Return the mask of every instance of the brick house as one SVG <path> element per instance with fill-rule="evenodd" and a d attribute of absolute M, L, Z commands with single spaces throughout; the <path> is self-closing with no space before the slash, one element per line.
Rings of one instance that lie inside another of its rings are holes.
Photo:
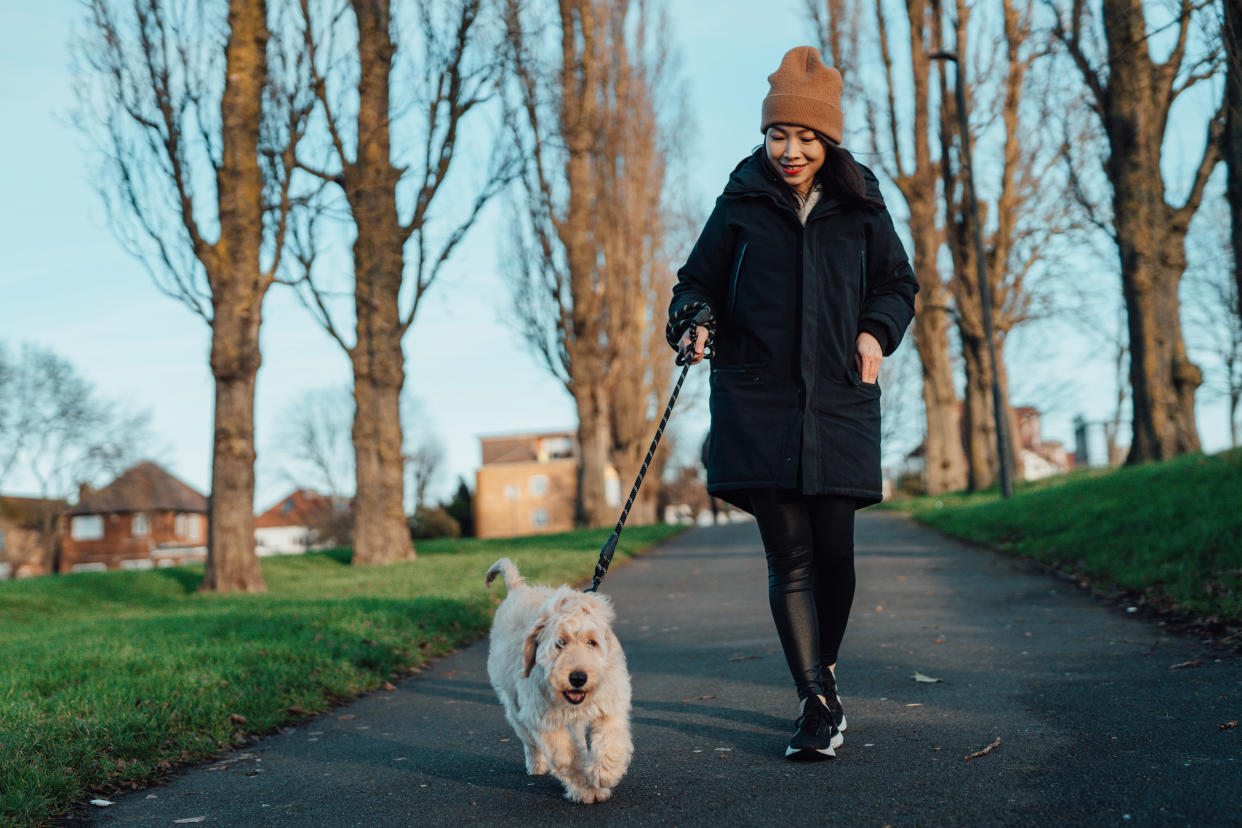
<path fill-rule="evenodd" d="M 204 560 L 206 556 L 207 498 L 154 463 L 144 462 L 128 470 L 110 484 L 96 491 L 84 486 L 77 505 L 70 510 L 61 532 L 60 572 L 98 571 L 120 569 L 148 569 Z"/>
<path fill-rule="evenodd" d="M 574 527 L 574 510 L 579 462 L 576 438 L 573 432 L 542 433 L 481 437 L 482 463 L 476 474 L 476 488 L 473 504 L 476 537 L 481 538 L 510 537 L 569 531 Z M 609 505 L 621 506 L 619 479 L 614 469 L 609 467 L 606 473 L 606 494 Z"/>
<path fill-rule="evenodd" d="M 256 517 L 255 528 L 256 551 L 258 555 L 298 554 L 335 545 L 337 540 L 331 537 L 329 529 L 334 517 L 348 512 L 348 499 L 328 497 L 311 490 L 300 489 L 291 493 L 265 512 Z"/>
<path fill-rule="evenodd" d="M 0 496 L 0 580 L 48 574 L 54 565 L 60 519 L 68 509 L 68 502 L 61 500 Z"/>

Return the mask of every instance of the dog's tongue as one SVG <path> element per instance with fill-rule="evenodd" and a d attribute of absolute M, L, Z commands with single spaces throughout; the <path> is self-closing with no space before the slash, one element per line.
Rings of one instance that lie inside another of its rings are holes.
<path fill-rule="evenodd" d="M 585 691 L 579 690 L 568 690 L 564 692 L 565 697 L 572 703 L 575 704 L 581 703 L 584 699 L 586 694 Z"/>

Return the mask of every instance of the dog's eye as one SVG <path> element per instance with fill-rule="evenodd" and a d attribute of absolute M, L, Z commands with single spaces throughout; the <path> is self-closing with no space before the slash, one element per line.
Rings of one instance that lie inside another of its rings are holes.
<path fill-rule="evenodd" d="M 594 647 L 598 647 L 598 644 L 596 640 L 592 639 L 591 638 L 588 642 L 589 646 Z"/>
<path fill-rule="evenodd" d="M 556 647 L 559 649 L 563 649 L 566 645 L 566 641 L 563 639 L 558 639 L 556 642 Z"/>

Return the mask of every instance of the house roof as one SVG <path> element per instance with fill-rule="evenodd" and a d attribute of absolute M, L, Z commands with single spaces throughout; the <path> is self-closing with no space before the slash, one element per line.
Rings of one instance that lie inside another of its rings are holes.
<path fill-rule="evenodd" d="M 50 515 L 53 519 L 68 510 L 68 502 L 61 500 L 6 496 L 0 496 L 0 517 L 21 528 L 32 529 L 40 528 L 45 515 Z"/>
<path fill-rule="evenodd" d="M 264 513 L 258 516 L 255 521 L 255 528 L 269 528 L 291 526 L 312 526 L 319 522 L 332 512 L 333 504 L 331 499 L 312 490 L 300 489 L 290 494 Z"/>
<path fill-rule="evenodd" d="M 126 512 L 169 511 L 207 513 L 207 498 L 154 463 L 143 462 L 125 472 L 110 484 L 98 490 L 85 494 L 71 511 L 70 515 L 101 514 Z"/>

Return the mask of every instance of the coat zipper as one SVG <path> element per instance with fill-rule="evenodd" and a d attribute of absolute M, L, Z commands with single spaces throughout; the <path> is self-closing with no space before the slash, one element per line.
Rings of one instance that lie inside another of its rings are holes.
<path fill-rule="evenodd" d="M 730 318 L 732 317 L 735 304 L 740 272 L 748 246 L 748 242 L 744 242 L 741 249 L 732 279 L 728 306 Z"/>

